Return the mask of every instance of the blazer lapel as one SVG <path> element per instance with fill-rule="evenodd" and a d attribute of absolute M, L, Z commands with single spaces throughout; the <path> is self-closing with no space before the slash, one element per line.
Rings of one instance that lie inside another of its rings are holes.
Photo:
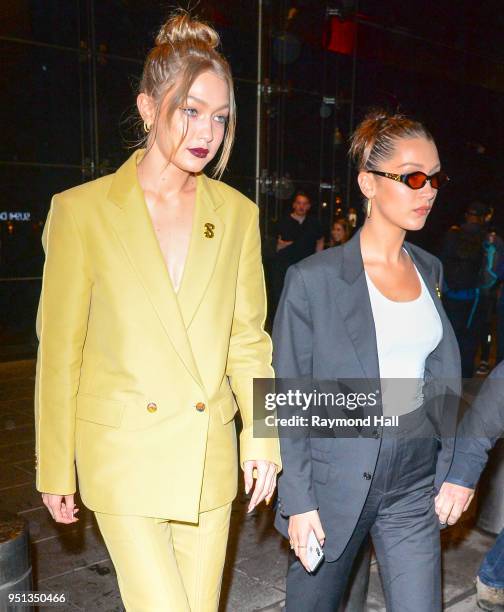
<path fill-rule="evenodd" d="M 144 196 L 137 178 L 137 163 L 144 151 L 137 151 L 119 168 L 114 177 L 108 196 L 117 206 L 116 232 L 129 260 L 137 275 L 139 281 L 145 290 L 175 350 L 196 382 L 203 386 L 191 349 L 184 322 L 168 271 L 144 200 Z"/>
<path fill-rule="evenodd" d="M 206 291 L 214 270 L 220 249 L 225 229 L 224 223 L 215 211 L 222 203 L 218 196 L 212 194 L 210 180 L 202 174 L 197 177 L 197 196 L 190 244 L 181 284 L 178 293 L 178 302 L 185 326 L 189 327 Z"/>
<path fill-rule="evenodd" d="M 339 289 L 337 303 L 366 378 L 376 382 L 380 379 L 375 327 L 360 247 L 360 229 L 353 238 L 343 246 L 342 276 L 344 283 L 338 282 Z"/>

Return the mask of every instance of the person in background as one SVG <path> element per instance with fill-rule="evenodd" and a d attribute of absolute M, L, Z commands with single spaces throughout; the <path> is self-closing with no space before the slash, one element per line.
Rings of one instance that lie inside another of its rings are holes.
<path fill-rule="evenodd" d="M 483 314 L 480 337 L 480 362 L 476 373 L 480 375 L 486 375 L 490 370 L 489 362 L 490 358 L 491 338 L 493 317 L 496 312 L 500 283 L 502 276 L 501 272 L 504 252 L 504 243 L 494 227 L 489 227 L 483 244 L 484 254 L 484 260 L 480 283 L 480 295 L 482 303 Z M 485 219 L 486 223 L 490 223 L 493 215 L 493 210 L 491 207 Z M 497 362 L 501 361 L 502 357 L 498 357 Z"/>
<path fill-rule="evenodd" d="M 271 278 L 270 304 L 271 316 L 276 309 L 283 288 L 285 276 L 288 268 L 316 252 L 322 251 L 324 247 L 324 235 L 318 218 L 309 214 L 311 207 L 311 200 L 305 191 L 297 191 L 292 202 L 292 210 L 280 220 L 277 230 L 277 237 L 276 254 L 272 261 L 270 274 Z"/>
<path fill-rule="evenodd" d="M 436 498 L 436 509 L 440 521 L 451 525 L 457 522 L 461 515 L 469 506 L 474 495 L 475 488 L 488 459 L 488 453 L 504 432 L 504 360 L 496 366 L 485 381 L 472 406 L 465 414 L 457 433 L 454 457 L 449 473 Z M 482 610 L 491 611 L 504 610 L 504 530 L 502 530 L 492 548 L 486 555 L 480 567 L 476 580 L 478 605 Z"/>
<path fill-rule="evenodd" d="M 343 217 L 339 217 L 334 220 L 331 227 L 331 234 L 329 242 L 329 246 L 332 247 L 344 244 L 346 242 L 350 239 L 351 235 L 351 229 L 349 224 L 347 220 Z"/>
<path fill-rule="evenodd" d="M 481 276 L 484 263 L 484 243 L 486 235 L 484 223 L 486 208 L 481 202 L 474 202 L 467 208 L 465 216 L 466 222 L 460 226 L 452 226 L 445 237 L 441 255 L 444 270 L 443 299 L 443 304 L 454 329 L 461 353 L 462 376 L 466 378 L 472 377 L 474 373 L 474 363 L 479 342 L 484 314 L 484 305 L 481 298 Z"/>

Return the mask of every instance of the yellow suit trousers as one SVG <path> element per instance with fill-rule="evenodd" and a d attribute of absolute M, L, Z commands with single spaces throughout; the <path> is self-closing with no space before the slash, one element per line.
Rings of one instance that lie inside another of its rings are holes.
<path fill-rule="evenodd" d="M 127 612 L 217 612 L 230 522 L 231 503 L 216 509 L 200 513 L 198 524 L 137 516 L 113 515 L 96 512 L 95 516 L 116 570 L 121 597 Z"/>

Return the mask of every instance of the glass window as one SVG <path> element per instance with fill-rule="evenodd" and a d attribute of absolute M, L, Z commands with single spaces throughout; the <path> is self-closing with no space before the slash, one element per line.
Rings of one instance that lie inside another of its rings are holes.
<path fill-rule="evenodd" d="M 23 0 L 2 0 L 0 20 L 0 36 L 4 36 L 76 48 L 80 47 L 80 38 L 84 24 L 81 21 L 81 10 L 79 0 Z"/>
<path fill-rule="evenodd" d="M 2 91 L 0 106 L 0 120 L 2 127 L 2 137 L 0 141 L 0 160 L 29 162 L 81 164 L 83 140 L 81 129 L 81 80 L 84 67 L 80 64 L 78 54 L 54 49 L 0 41 L 0 53 L 3 59 L 0 75 L 0 87 Z"/>

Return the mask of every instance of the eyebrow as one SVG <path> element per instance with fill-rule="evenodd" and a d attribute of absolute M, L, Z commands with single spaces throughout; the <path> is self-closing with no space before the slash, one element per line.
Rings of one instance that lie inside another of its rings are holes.
<path fill-rule="evenodd" d="M 402 168 L 406 166 L 412 166 L 421 169 L 422 167 L 422 165 L 414 162 L 406 162 L 398 166 L 398 168 Z M 436 164 L 433 169 L 433 170 L 437 168 L 440 169 L 440 164 Z"/>
<path fill-rule="evenodd" d="M 191 99 L 205 106 L 208 106 L 207 102 L 197 97 L 192 95 L 187 95 L 187 100 Z M 230 104 L 226 103 L 215 110 L 217 111 L 225 109 L 229 109 L 229 105 Z"/>

